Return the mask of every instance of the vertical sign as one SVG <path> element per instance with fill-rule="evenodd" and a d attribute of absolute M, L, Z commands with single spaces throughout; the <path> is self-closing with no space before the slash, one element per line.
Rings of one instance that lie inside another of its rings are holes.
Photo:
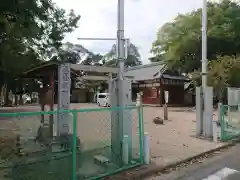
<path fill-rule="evenodd" d="M 70 70 L 71 70 L 69 62 L 58 66 L 58 109 L 61 110 L 66 110 L 70 108 L 70 89 L 71 85 Z M 69 132 L 69 121 L 70 121 L 68 113 L 58 113 L 58 135 L 64 134 L 68 134 Z"/>
<path fill-rule="evenodd" d="M 168 91 L 164 91 L 165 100 L 165 104 L 168 104 L 169 100 L 169 92 Z"/>

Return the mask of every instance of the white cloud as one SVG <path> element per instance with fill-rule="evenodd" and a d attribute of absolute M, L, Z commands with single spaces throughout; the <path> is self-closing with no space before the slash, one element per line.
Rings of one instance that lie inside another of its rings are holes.
<path fill-rule="evenodd" d="M 144 63 L 148 63 L 149 52 L 153 41 L 155 40 L 158 29 L 165 23 L 172 20 L 179 13 L 184 13 L 200 7 L 202 3 L 202 0 L 125 0 L 125 37 L 130 38 L 131 42 L 135 44 L 139 49 Z M 55 0 L 57 5 L 67 10 L 74 9 L 76 13 L 81 15 L 81 18 L 79 22 L 79 28 L 67 36 L 65 40 L 74 43 L 79 43 L 92 51 L 100 53 L 106 53 L 111 47 L 114 42 L 108 41 L 89 41 L 77 40 L 77 37 L 116 37 L 117 19 L 117 0 Z"/>

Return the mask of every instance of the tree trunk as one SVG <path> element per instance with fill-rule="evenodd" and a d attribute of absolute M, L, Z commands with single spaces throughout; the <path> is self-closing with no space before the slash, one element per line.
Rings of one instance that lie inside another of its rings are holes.
<path fill-rule="evenodd" d="M 5 93 L 4 102 L 5 106 L 8 106 L 9 104 L 9 91 L 7 85 L 6 85 L 5 89 Z"/>
<path fill-rule="evenodd" d="M 4 105 L 3 104 L 4 97 L 3 93 L 4 89 L 4 85 L 3 84 L 0 88 L 0 106 Z"/>
<path fill-rule="evenodd" d="M 223 96 L 224 92 L 224 88 L 218 88 L 220 89 L 219 92 L 219 103 L 223 103 L 223 102 L 224 94 Z"/>
<path fill-rule="evenodd" d="M 15 96 L 15 105 L 18 106 L 18 95 L 17 94 L 13 95 Z"/>

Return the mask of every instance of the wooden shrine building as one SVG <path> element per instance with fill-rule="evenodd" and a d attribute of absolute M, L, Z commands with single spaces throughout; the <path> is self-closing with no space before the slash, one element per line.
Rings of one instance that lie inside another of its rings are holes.
<path fill-rule="evenodd" d="M 168 105 L 184 105 L 184 83 L 188 80 L 184 76 L 177 72 L 173 72 L 166 69 L 166 66 L 161 63 L 153 63 L 151 64 L 143 65 L 130 68 L 125 70 L 125 76 L 129 76 L 133 78 L 132 85 L 132 97 L 134 101 L 138 92 L 143 92 L 143 104 L 149 104 L 158 106 L 162 106 L 165 102 L 164 97 L 164 91 L 168 91 L 169 95 L 169 100 Z"/>

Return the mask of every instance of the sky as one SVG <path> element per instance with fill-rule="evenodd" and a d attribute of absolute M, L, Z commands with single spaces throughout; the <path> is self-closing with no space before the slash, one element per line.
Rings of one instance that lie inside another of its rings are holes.
<path fill-rule="evenodd" d="M 135 44 L 139 49 L 143 63 L 145 64 L 149 63 L 148 57 L 151 57 L 150 50 L 153 42 L 156 38 L 157 30 L 167 22 L 171 21 L 180 13 L 186 13 L 201 7 L 202 3 L 202 0 L 125 0 L 125 38 L 130 38 L 131 43 Z M 79 27 L 73 32 L 65 37 L 65 41 L 82 45 L 91 51 L 98 53 L 104 54 L 110 50 L 114 42 L 115 41 L 105 41 L 77 40 L 77 37 L 84 38 L 116 38 L 117 20 L 117 0 L 53 0 L 58 6 L 67 10 L 74 9 L 75 13 L 81 15 L 81 18 L 78 25 Z"/>

